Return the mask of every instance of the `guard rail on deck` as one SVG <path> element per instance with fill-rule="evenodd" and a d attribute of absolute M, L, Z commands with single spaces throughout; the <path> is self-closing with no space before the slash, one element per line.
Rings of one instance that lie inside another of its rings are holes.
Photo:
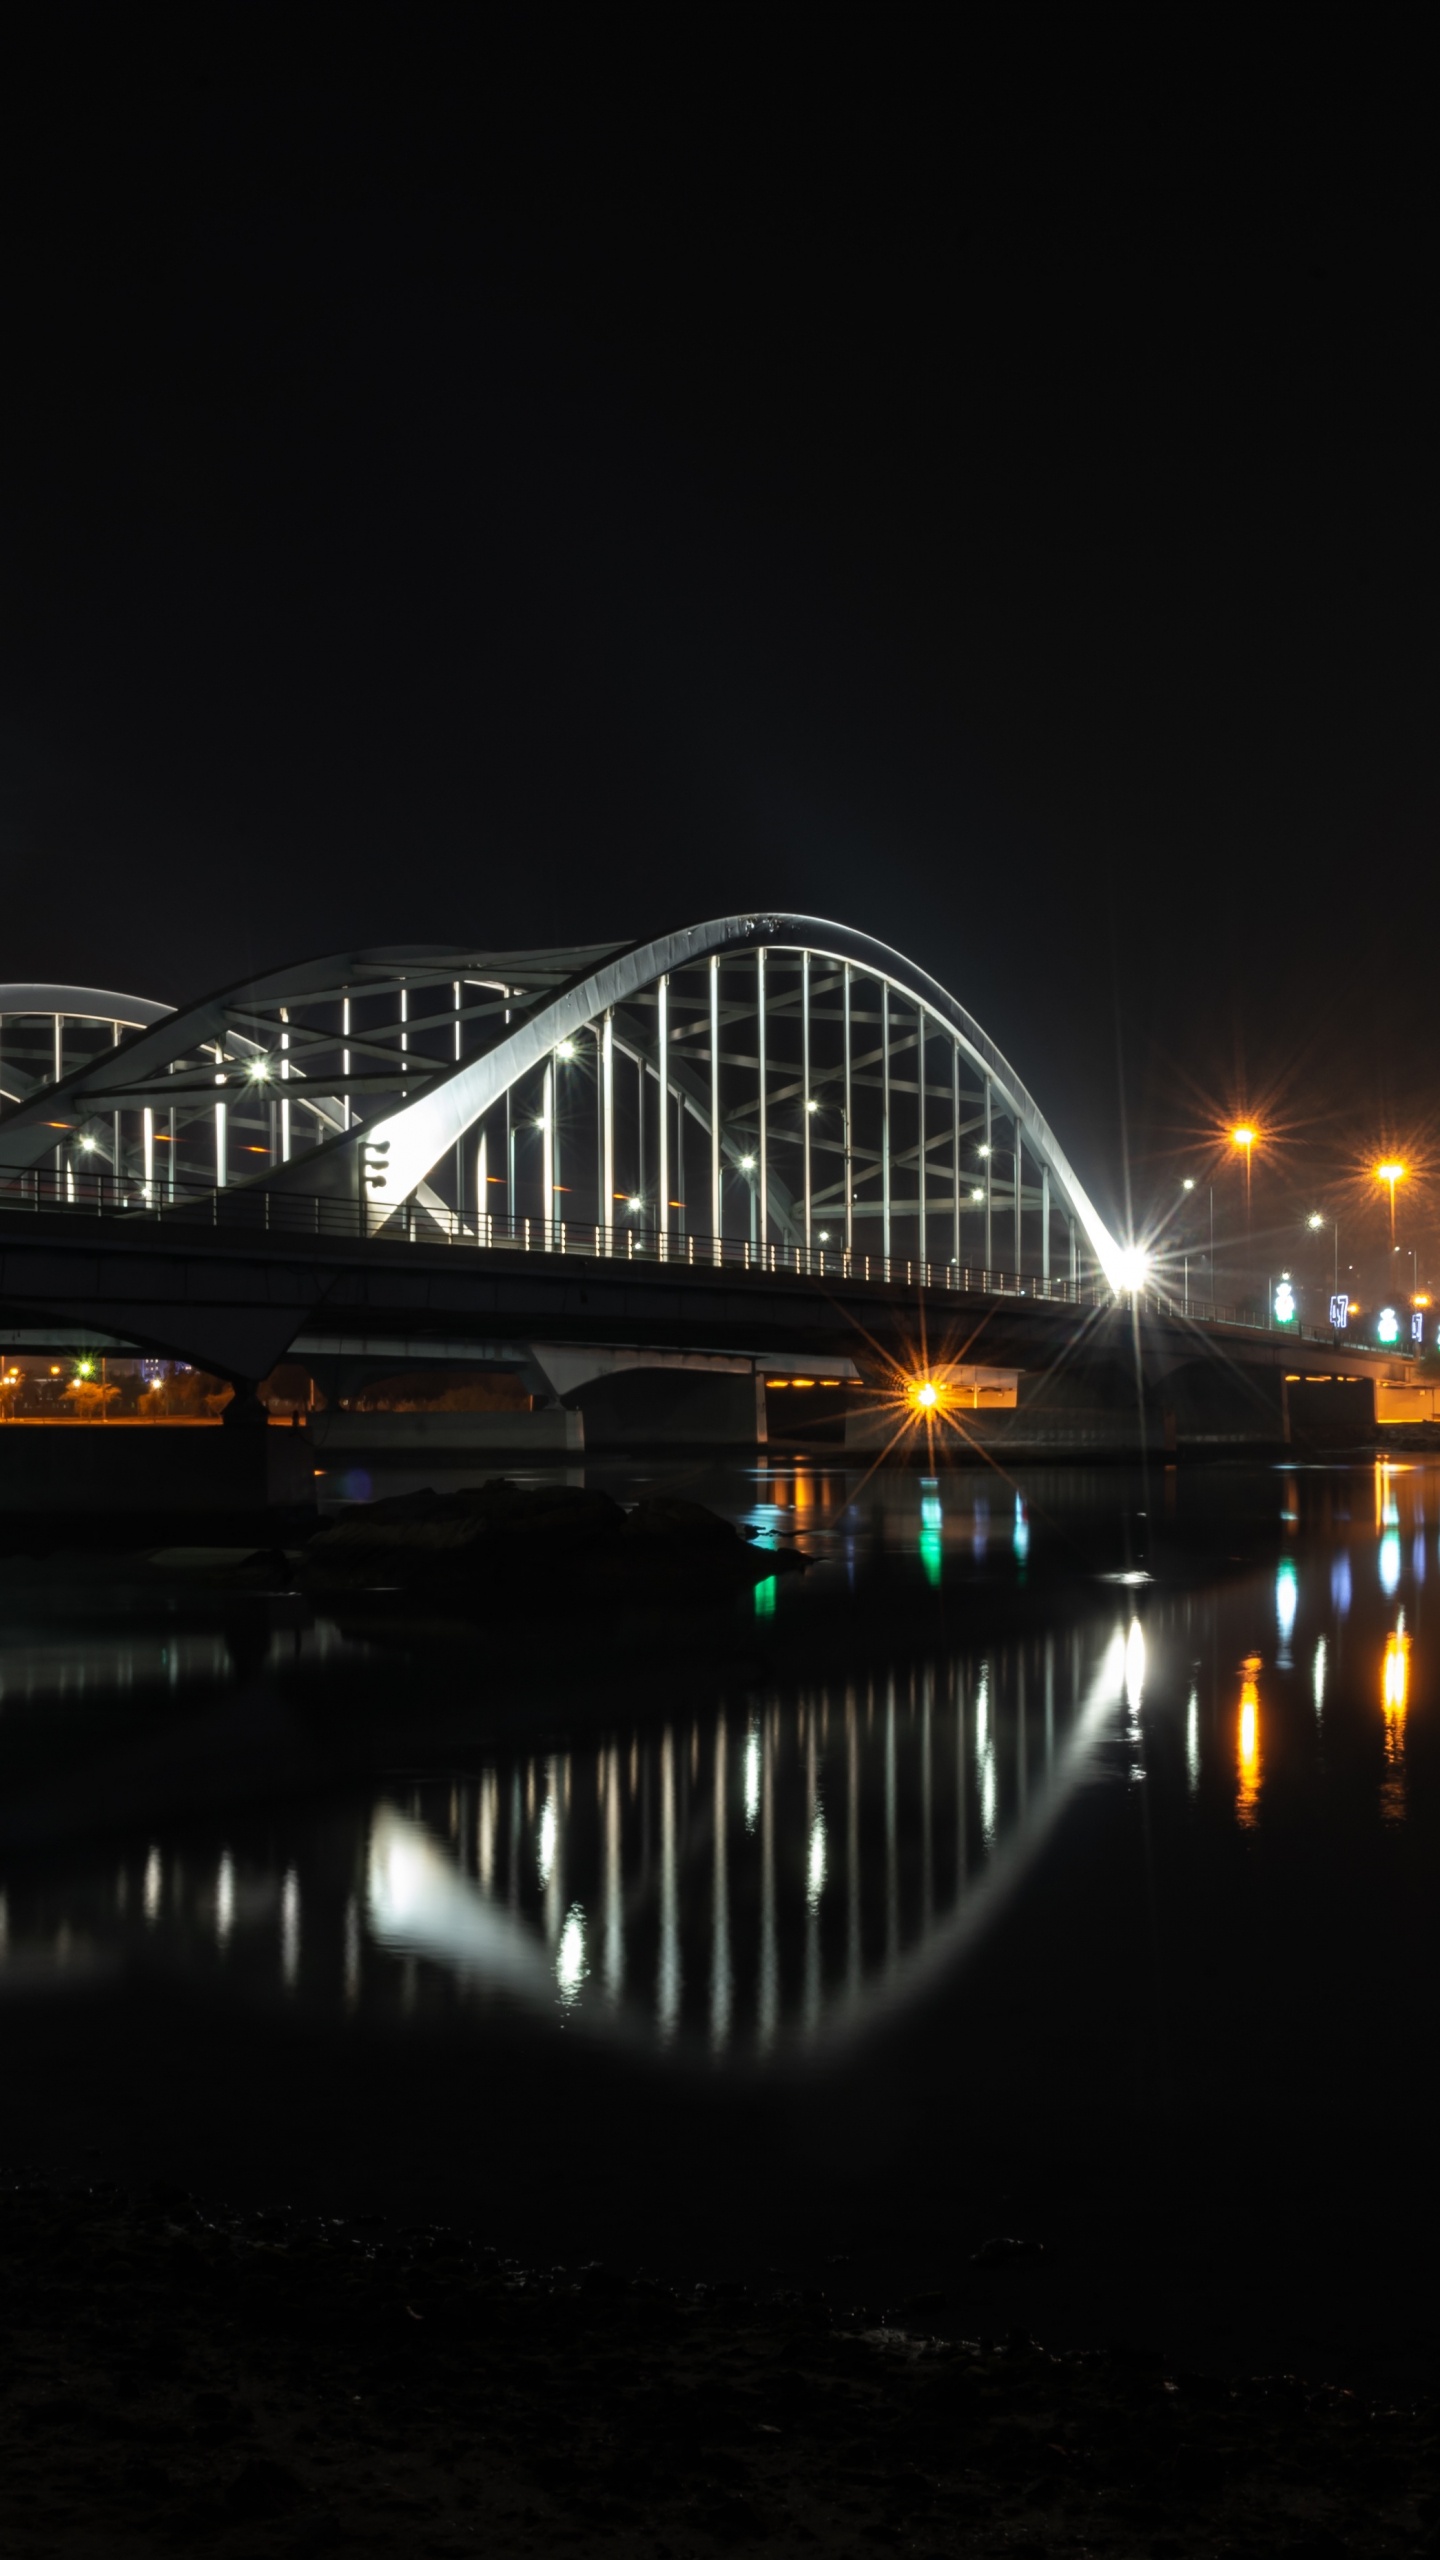
<path fill-rule="evenodd" d="M 1152 1286 L 1121 1298 L 1104 1279 L 1070 1280 L 945 1262 L 868 1254 L 852 1248 L 666 1234 L 628 1220 L 617 1226 L 481 1213 L 476 1217 L 412 1199 L 383 1212 L 372 1202 L 265 1189 L 195 1189 L 160 1178 L 151 1186 L 111 1175 L 33 1168 L 0 1177 L 0 1210 L 60 1211 L 82 1217 L 209 1227 L 342 1242 L 414 1243 L 568 1256 L 589 1262 L 617 1260 L 700 1270 L 922 1289 L 943 1294 L 1017 1297 L 1093 1310 L 1133 1305 L 1140 1313 L 1282 1334 L 1292 1340 L 1340 1348 L 1345 1338 L 1330 1328 L 1279 1325 L 1243 1306 L 1167 1293 Z M 1399 1344 L 1388 1356 L 1408 1356 Z"/>

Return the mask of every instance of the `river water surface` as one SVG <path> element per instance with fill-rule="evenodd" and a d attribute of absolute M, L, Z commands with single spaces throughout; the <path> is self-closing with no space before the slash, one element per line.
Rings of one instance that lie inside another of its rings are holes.
<path fill-rule="evenodd" d="M 496 2218 L 571 2250 L 750 2274 L 757 2264 L 876 2298 L 950 2298 L 972 2326 L 1034 2320 L 1186 2329 L 1217 2354 L 1301 2336 L 1320 2355 L 1380 2351 L 1425 2362 L 1437 2349 L 1414 2230 L 1435 2127 L 1429 2084 L 1440 1779 L 1426 1592 L 1440 1569 L 1440 1472 L 1404 1465 L 1024 1478 L 793 1466 L 589 1474 L 624 1499 L 672 1483 L 813 1560 L 808 1575 L 765 1581 L 695 1653 L 664 1630 L 541 1623 L 497 1651 L 493 1626 L 354 1622 L 319 1611 L 271 1576 L 59 1556 L 0 1567 L 0 2016 L 26 2095 L 7 2110 L 7 2150 L 137 2174 L 142 2168 Z M 1415 2254 L 1415 2286 L 1383 2281 L 1382 2258 Z"/>

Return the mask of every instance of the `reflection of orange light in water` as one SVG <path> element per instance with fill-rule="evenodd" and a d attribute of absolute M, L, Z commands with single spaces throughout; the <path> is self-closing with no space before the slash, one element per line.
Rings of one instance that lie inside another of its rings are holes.
<path fill-rule="evenodd" d="M 1396 1475 L 1408 1472 L 1403 1469 L 1397 1471 L 1389 1461 L 1378 1460 L 1375 1468 L 1376 1530 L 1399 1525 Z"/>
<path fill-rule="evenodd" d="M 1403 1821 L 1405 1811 L 1404 1734 L 1408 1701 L 1410 1642 L 1402 1610 L 1395 1629 L 1387 1639 L 1382 1664 L 1382 1711 L 1384 1716 L 1387 1775 L 1381 1793 L 1382 1820 Z"/>
<path fill-rule="evenodd" d="M 1382 1667 L 1382 1705 L 1386 1726 L 1387 1757 L 1398 1758 L 1403 1747 L 1403 1734 L 1408 1702 L 1410 1639 L 1406 1631 L 1402 1612 L 1395 1631 L 1387 1638 Z"/>
<path fill-rule="evenodd" d="M 1248 1827 L 1255 1822 L 1262 1778 L 1257 1675 L 1260 1668 L 1260 1657 L 1251 1655 L 1243 1664 L 1237 1745 L 1238 1789 L 1237 1812 L 1240 1823 Z"/>

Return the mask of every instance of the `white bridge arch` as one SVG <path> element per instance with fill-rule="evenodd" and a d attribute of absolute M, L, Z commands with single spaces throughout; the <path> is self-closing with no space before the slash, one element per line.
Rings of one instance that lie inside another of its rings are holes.
<path fill-rule="evenodd" d="M 407 945 L 346 953 L 278 970 L 172 1012 L 107 995 L 95 1007 L 110 1023 L 138 1025 L 75 1064 L 10 1096 L 0 1126 L 0 1184 L 28 1172 L 107 1193 L 106 1206 L 179 1207 L 202 1191 L 291 1193 L 360 1204 L 370 1232 L 419 1215 L 475 1240 L 561 1245 L 588 1229 L 598 1249 L 720 1258 L 727 1239 L 767 1256 L 825 1251 L 1079 1280 L 1083 1261 L 1123 1287 L 1127 1264 L 1027 1087 L 971 1013 L 913 961 L 853 929 L 812 917 L 772 914 L 722 917 L 644 942 L 504 953 Z"/>

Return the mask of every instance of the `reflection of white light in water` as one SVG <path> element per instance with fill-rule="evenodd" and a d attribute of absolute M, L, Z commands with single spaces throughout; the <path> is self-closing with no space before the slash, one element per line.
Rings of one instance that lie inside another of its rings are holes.
<path fill-rule="evenodd" d="M 1125 1645 L 1124 1658 L 1125 1701 L 1127 1710 L 1125 1736 L 1132 1753 L 1128 1773 L 1131 1783 L 1143 1782 L 1146 1774 L 1142 1753 L 1142 1732 L 1140 1716 L 1146 1667 L 1146 1650 L 1143 1630 L 1138 1619 L 1131 1620 Z"/>
<path fill-rule="evenodd" d="M 358 2000 L 360 1985 L 360 1958 L 361 1944 L 358 1899 L 352 1894 L 347 1901 L 345 1916 L 344 1943 L 344 1995 L 347 2008 L 353 2008 Z"/>
<path fill-rule="evenodd" d="M 1197 1688 L 1192 1683 L 1187 1704 L 1186 1733 L 1186 1757 L 1189 1788 L 1193 1794 L 1198 1786 L 1200 1760 L 1199 1737 L 1199 1705 Z"/>
<path fill-rule="evenodd" d="M 553 1794 L 545 1800 L 540 1819 L 537 1846 L 537 1858 L 540 1882 L 548 1886 L 554 1869 L 557 1834 L 557 1814 Z"/>
<path fill-rule="evenodd" d="M 1124 1629 L 1117 1626 L 1107 1646 L 1101 1673 L 1101 1684 L 1117 1701 L 1124 1697 L 1126 1680 L 1126 1638 Z"/>
<path fill-rule="evenodd" d="M 1327 1665 L 1327 1639 L 1322 1633 L 1317 1639 L 1313 1664 L 1312 1683 L 1314 1710 L 1318 1721 L 1323 1717 L 1324 1699 Z"/>
<path fill-rule="evenodd" d="M 1333 1560 L 1331 1570 L 1331 1593 L 1332 1605 L 1338 1614 L 1343 1617 L 1349 1614 L 1352 1597 L 1352 1580 L 1349 1556 L 1343 1552 Z"/>
<path fill-rule="evenodd" d="M 758 1723 L 752 1721 L 747 1738 L 744 1765 L 744 1798 L 746 1831 L 753 1834 L 758 1820 L 761 1797 L 761 1744 Z"/>
<path fill-rule="evenodd" d="M 162 1878 L 160 1853 L 157 1848 L 151 1847 L 144 1872 L 143 1891 L 143 1908 L 146 1922 L 153 1925 L 159 1914 Z"/>
<path fill-rule="evenodd" d="M 757 2043 L 763 2053 L 773 2044 L 777 2028 L 779 1994 L 775 1894 L 773 1727 L 763 1744 L 761 1819 L 761 1928 L 757 2015 Z"/>
<path fill-rule="evenodd" d="M 468 1879 L 423 1828 L 391 1805 L 381 1804 L 372 1819 L 367 1874 L 366 1909 L 370 1930 L 381 1945 L 397 1953 L 419 1953 L 514 1990 L 548 2006 L 553 1996 L 553 1957 L 545 1955 L 529 1929 L 496 1906 Z M 520 1800 L 516 1796 L 512 1842 L 518 1874 L 523 1835 Z"/>
<path fill-rule="evenodd" d="M 605 1897 L 604 1978 L 606 1993 L 613 2006 L 619 2001 L 624 1981 L 624 1945 L 621 1843 L 621 1788 L 618 1749 L 612 1747 L 606 1758 L 607 1776 L 605 1811 Z"/>
<path fill-rule="evenodd" d="M 1013 1552 L 1017 1560 L 1023 1561 L 1028 1555 L 1030 1543 L 1030 1529 L 1023 1499 L 1017 1495 L 1015 1500 L 1014 1523 L 1012 1537 Z"/>
<path fill-rule="evenodd" d="M 732 1980 L 728 1922 L 727 1757 L 725 1716 L 721 1714 L 716 1725 L 714 1778 L 714 1859 L 712 1885 L 712 1952 L 710 2030 L 713 2051 L 723 2051 L 729 2042 L 733 1984 Z"/>
<path fill-rule="evenodd" d="M 234 1922 L 234 1874 L 232 1857 L 228 1851 L 222 1854 L 219 1866 L 216 1890 L 216 1928 L 218 1940 L 223 1949 L 230 1936 Z"/>
<path fill-rule="evenodd" d="M 1399 1534 L 1391 1529 L 1381 1540 L 1379 1552 L 1379 1572 L 1382 1588 L 1387 1596 L 1393 1596 L 1398 1586 L 1401 1572 L 1401 1554 Z"/>
<path fill-rule="evenodd" d="M 287 1988 L 293 1987 L 298 1976 L 300 1948 L 300 1898 L 297 1872 L 290 1868 L 285 1876 L 282 1894 L 281 1929 L 282 1939 L 282 1977 Z"/>
<path fill-rule="evenodd" d="M 498 1786 L 495 1774 L 491 1771 L 481 1781 L 477 1830 L 477 1870 L 482 1887 L 488 1894 L 493 1885 Z"/>
<path fill-rule="evenodd" d="M 661 1742 L 661 1847 L 660 1942 L 657 1993 L 657 2024 L 661 2042 L 670 2042 L 679 2023 L 682 1983 L 679 1931 L 673 1735 L 667 1727 Z"/>
<path fill-rule="evenodd" d="M 989 1513 L 988 1503 L 982 1500 L 976 1500 L 973 1511 L 972 1548 L 976 1558 L 983 1558 L 986 1553 L 988 1539 Z"/>
<path fill-rule="evenodd" d="M 577 1903 L 567 1913 L 560 1935 L 555 1967 L 561 2005 L 565 2007 L 573 2006 L 588 1971 L 585 1947 L 585 1929 L 583 1907 Z"/>
<path fill-rule="evenodd" d="M 1416 1531 L 1412 1547 L 1412 1569 L 1416 1582 L 1424 1582 L 1426 1565 L 1423 1533 Z"/>
<path fill-rule="evenodd" d="M 1282 1560 L 1277 1570 L 1275 1600 L 1278 1631 L 1283 1642 L 1288 1643 L 1293 1633 L 1298 1605 L 1298 1585 L 1295 1566 L 1291 1559 Z"/>
<path fill-rule="evenodd" d="M 827 1864 L 826 1829 L 822 1808 L 817 1805 L 811 1828 L 807 1867 L 807 1901 L 812 1911 L 818 1909 L 821 1894 L 825 1885 Z"/>
<path fill-rule="evenodd" d="M 978 1786 L 982 1829 L 987 1844 L 993 1844 L 996 1825 L 997 1793 L 994 1746 L 990 1726 L 989 1665 L 982 1666 L 977 1688 L 975 1726 Z"/>

